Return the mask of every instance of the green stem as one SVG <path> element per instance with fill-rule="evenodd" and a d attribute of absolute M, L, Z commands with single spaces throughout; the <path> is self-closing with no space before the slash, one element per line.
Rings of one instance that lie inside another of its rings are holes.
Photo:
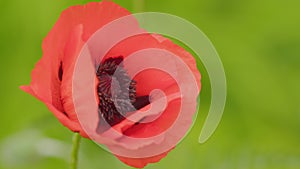
<path fill-rule="evenodd" d="M 143 0 L 133 0 L 133 8 L 135 13 L 143 12 L 145 7 L 145 1 Z"/>
<path fill-rule="evenodd" d="M 73 169 L 77 169 L 78 161 L 78 154 L 79 148 L 81 137 L 79 133 L 74 133 L 73 138 L 73 143 L 71 157 L 71 161 L 70 168 Z"/>

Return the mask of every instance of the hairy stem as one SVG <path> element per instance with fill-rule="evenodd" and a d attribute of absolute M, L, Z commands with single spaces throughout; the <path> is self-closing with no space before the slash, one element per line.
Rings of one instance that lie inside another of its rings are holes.
<path fill-rule="evenodd" d="M 70 168 L 73 169 L 77 169 L 78 163 L 78 152 L 79 150 L 81 137 L 79 133 L 74 133 L 73 138 L 73 144 L 72 148 L 71 159 Z"/>

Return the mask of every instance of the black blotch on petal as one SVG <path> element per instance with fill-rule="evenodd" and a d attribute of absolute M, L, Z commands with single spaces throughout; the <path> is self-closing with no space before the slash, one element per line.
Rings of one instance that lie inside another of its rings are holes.
<path fill-rule="evenodd" d="M 141 96 L 137 97 L 135 102 L 132 104 L 135 108 L 136 109 L 138 110 L 144 107 L 149 104 L 150 104 L 149 98 L 148 94 L 147 96 Z"/>
<path fill-rule="evenodd" d="M 62 63 L 61 61 L 60 64 L 58 72 L 58 77 L 61 82 L 62 80 L 63 72 Z"/>

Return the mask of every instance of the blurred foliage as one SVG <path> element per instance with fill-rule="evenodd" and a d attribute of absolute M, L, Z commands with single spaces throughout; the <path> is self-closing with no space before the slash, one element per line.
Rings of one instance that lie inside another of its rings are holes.
<path fill-rule="evenodd" d="M 295 169 L 300 168 L 300 91 L 299 87 L 300 59 L 300 1 L 292 0 L 247 0 L 243 1 L 235 0 L 186 0 L 145 0 L 145 11 L 154 11 L 170 13 L 186 19 L 198 26 L 211 40 L 217 49 L 223 62 L 227 76 L 228 88 L 228 96 L 226 108 L 222 121 L 217 131 L 209 141 L 202 145 L 197 142 L 200 131 L 209 107 L 210 88 L 205 68 L 201 67 L 203 79 L 203 86 L 201 96 L 200 114 L 192 131 L 170 154 L 159 163 L 150 165 L 145 168 L 168 168 L 181 169 L 185 168 L 196 169 L 200 168 L 209 169 Z M 0 0 L 0 19 L 1 23 L 0 32 L 1 61 L 0 72 L 1 78 L 0 151 L 0 168 L 7 169 L 39 169 L 68 168 L 68 157 L 53 151 L 49 151 L 49 146 L 58 149 L 70 149 L 72 133 L 62 126 L 41 102 L 18 89 L 20 84 L 29 84 L 31 71 L 41 56 L 41 42 L 58 18 L 61 11 L 72 5 L 88 3 L 88 0 L 33 0 L 29 1 L 9 0 Z M 106 152 L 89 140 L 83 139 L 80 157 L 80 168 L 99 169 L 128 168 L 111 154 Z M 132 0 L 114 0 L 119 4 L 133 12 Z M 50 153 L 41 153 L 42 148 Z"/>

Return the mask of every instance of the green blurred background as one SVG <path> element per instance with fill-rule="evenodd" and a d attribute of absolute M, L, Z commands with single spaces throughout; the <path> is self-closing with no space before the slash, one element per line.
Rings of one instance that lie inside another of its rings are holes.
<path fill-rule="evenodd" d="M 170 13 L 185 18 L 200 28 L 212 41 L 219 53 L 224 65 L 227 77 L 228 89 L 228 95 L 226 107 L 223 118 L 215 134 L 203 146 L 197 142 L 199 134 L 209 108 L 210 88 L 206 71 L 201 67 L 203 86 L 201 96 L 200 114 L 190 134 L 165 158 L 158 163 L 149 165 L 145 168 L 154 169 L 168 168 L 179 169 L 189 168 L 197 169 L 300 169 L 300 78 L 300 1 L 294 0 L 226 0 L 145 0 L 145 11 L 154 11 Z M 0 0 L 0 7 L 0 49 L 1 56 L 0 77 L 1 98 L 0 129 L 0 169 L 39 169 L 68 168 L 69 154 L 71 147 L 72 133 L 60 124 L 41 102 L 18 89 L 21 84 L 29 84 L 31 70 L 42 55 L 41 46 L 42 40 L 47 34 L 60 15 L 61 11 L 72 5 L 88 3 L 88 0 L 33 0 L 29 1 L 11 0 Z M 113 156 L 100 148 L 91 141 L 84 139 L 81 144 L 79 165 L 81 169 L 100 169 L 129 168 Z M 134 12 L 133 0 L 114 0 L 120 5 Z"/>

